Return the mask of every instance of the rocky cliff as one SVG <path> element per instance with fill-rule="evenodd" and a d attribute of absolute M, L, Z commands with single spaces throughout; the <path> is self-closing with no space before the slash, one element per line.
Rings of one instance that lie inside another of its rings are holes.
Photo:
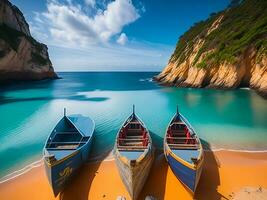
<path fill-rule="evenodd" d="M 38 42 L 32 37 L 30 33 L 29 26 L 20 10 L 15 6 L 11 4 L 8 0 L 0 0 L 0 80 L 37 80 L 49 78 L 56 78 L 57 76 L 53 69 L 52 64 L 49 58 L 47 46 Z"/>
<path fill-rule="evenodd" d="M 165 68 L 155 79 L 163 84 L 181 87 L 195 87 L 199 88 L 204 87 L 213 88 L 230 89 L 240 87 L 249 87 L 255 89 L 264 96 L 267 96 L 267 12 L 267 1 L 263 0 L 244 0 L 237 5 L 230 7 L 223 11 L 218 13 L 214 13 L 205 21 L 200 22 L 196 24 L 180 38 L 174 52 Z"/>

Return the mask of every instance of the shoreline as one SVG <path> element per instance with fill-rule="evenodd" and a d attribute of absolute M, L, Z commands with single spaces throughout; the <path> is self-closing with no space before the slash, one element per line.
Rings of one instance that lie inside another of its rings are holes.
<path fill-rule="evenodd" d="M 117 196 L 122 195 L 129 199 L 128 194 L 119 176 L 115 162 L 109 155 L 106 159 L 87 163 L 81 169 L 74 178 L 72 182 L 67 186 L 60 198 L 54 198 L 51 189 L 44 172 L 44 167 L 42 160 L 30 169 L 23 173 L 4 182 L 0 183 L 0 195 L 4 200 L 21 199 L 71 199 L 75 197 L 77 199 L 116 199 Z M 195 195 L 196 199 L 218 199 L 218 197 L 226 197 L 231 200 L 234 195 L 247 195 L 245 191 L 250 191 L 249 193 L 255 195 L 263 195 L 267 194 L 267 152 L 259 152 L 255 153 L 226 151 L 221 150 L 219 151 L 205 151 L 205 162 L 202 176 Z M 164 154 L 160 153 L 156 157 L 147 182 L 139 198 L 144 199 L 146 195 L 152 195 L 160 199 L 173 199 L 178 193 L 182 199 L 192 199 L 192 197 L 175 177 L 165 161 Z M 37 194 L 31 195 L 27 188 L 29 187 L 37 188 L 41 195 Z M 14 194 L 14 188 L 16 188 L 16 194 Z"/>
<path fill-rule="evenodd" d="M 160 86 L 165 87 L 185 88 L 190 89 L 194 88 L 195 89 L 203 89 L 220 90 L 228 91 L 241 90 L 254 91 L 255 93 L 265 100 L 267 99 L 267 90 L 265 89 L 260 88 L 255 86 L 251 86 L 245 87 L 241 86 L 237 87 L 238 88 L 232 87 L 214 86 L 214 85 L 202 87 L 203 86 L 199 87 L 195 86 L 186 84 L 180 84 L 178 85 L 171 82 L 167 82 L 162 80 L 162 76 L 160 79 L 158 76 L 154 76 L 153 78 L 152 76 L 152 80 L 160 85 Z"/>
<path fill-rule="evenodd" d="M 6 175 L 0 179 L 0 184 L 2 184 L 10 180 L 15 179 L 15 178 L 20 176 L 26 173 L 31 171 L 33 169 L 37 167 L 40 167 L 42 165 L 43 159 L 39 159 L 41 160 L 38 160 L 28 165 L 26 165 L 26 166 L 11 173 Z M 12 176 L 13 175 L 15 176 Z"/>
<path fill-rule="evenodd" d="M 33 169 L 37 167 L 39 167 L 43 165 L 43 158 L 40 159 L 31 163 L 27 165 L 22 168 L 16 170 L 0 178 L 0 185 L 11 180 L 16 178 L 24 174 L 29 172 Z M 204 152 L 215 152 L 213 153 L 220 152 L 227 152 L 240 153 L 257 154 L 266 153 L 267 155 L 267 150 L 237 150 L 233 149 L 217 148 L 219 149 L 214 149 L 208 150 L 210 149 L 204 149 Z M 94 157 L 94 158 L 88 161 L 85 165 L 87 165 L 104 162 L 113 161 L 114 159 L 113 155 L 112 154 L 112 150 L 103 156 Z M 158 151 L 163 151 L 161 150 L 160 150 Z M 15 174 L 14 175 L 14 176 L 11 175 Z"/>

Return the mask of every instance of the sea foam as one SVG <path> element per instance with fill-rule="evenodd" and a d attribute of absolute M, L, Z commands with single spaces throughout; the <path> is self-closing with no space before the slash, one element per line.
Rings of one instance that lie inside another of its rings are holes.
<path fill-rule="evenodd" d="M 39 159 L 41 160 L 38 160 L 26 166 L 21 169 L 15 171 L 7 175 L 0 179 L 0 184 L 4 183 L 5 182 L 9 181 L 28 172 L 34 168 L 41 166 L 43 162 L 42 163 L 43 159 Z"/>

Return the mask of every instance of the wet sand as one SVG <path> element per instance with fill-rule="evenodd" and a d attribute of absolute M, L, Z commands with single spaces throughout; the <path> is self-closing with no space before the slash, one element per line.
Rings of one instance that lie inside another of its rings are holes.
<path fill-rule="evenodd" d="M 207 151 L 205 154 L 205 162 L 202 175 L 194 198 L 176 178 L 168 166 L 162 153 L 157 156 L 147 181 L 139 198 L 143 200 L 147 195 L 151 195 L 159 199 L 173 200 L 178 199 L 188 200 L 193 199 L 207 200 L 228 199 L 267 199 L 267 153 L 253 153 L 241 152 L 221 151 L 215 152 Z M 91 163 L 84 166 L 70 184 L 66 187 L 65 191 L 56 198 L 54 198 L 49 184 L 45 175 L 43 165 L 35 168 L 26 173 L 8 181 L 0 184 L 0 199 L 3 200 L 29 200 L 33 199 L 39 200 L 58 199 L 69 200 L 73 199 L 82 200 L 88 199 L 93 200 L 102 200 L 100 199 L 114 200 L 119 196 L 124 196 L 128 200 L 129 196 L 121 180 L 115 164 L 114 159 L 106 161 Z"/>

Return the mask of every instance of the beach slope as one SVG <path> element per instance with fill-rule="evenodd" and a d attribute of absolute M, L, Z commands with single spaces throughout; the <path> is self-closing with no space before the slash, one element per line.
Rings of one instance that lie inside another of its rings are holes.
<path fill-rule="evenodd" d="M 204 200 L 229 199 L 267 199 L 267 153 L 231 152 L 233 151 L 216 151 L 218 152 L 205 151 L 205 163 L 202 175 L 194 198 Z M 100 162 L 90 163 L 84 166 L 62 194 L 55 199 L 71 200 L 72 199 L 83 200 L 87 199 L 94 200 L 98 200 L 103 199 L 114 200 L 119 196 L 123 196 L 130 200 L 128 193 L 121 180 L 113 159 Z M 15 178 L 0 184 L 0 194 L 1 200 L 29 199 L 40 200 L 54 199 L 52 191 L 46 178 L 44 170 L 42 166 L 34 168 L 28 172 Z M 191 195 L 175 177 L 166 162 L 163 154 L 159 154 L 156 158 L 147 182 L 140 196 L 140 200 L 145 198 L 146 195 L 151 195 L 161 200 L 162 199 L 170 200 L 175 199 L 182 199 L 187 200 L 194 199 Z"/>

